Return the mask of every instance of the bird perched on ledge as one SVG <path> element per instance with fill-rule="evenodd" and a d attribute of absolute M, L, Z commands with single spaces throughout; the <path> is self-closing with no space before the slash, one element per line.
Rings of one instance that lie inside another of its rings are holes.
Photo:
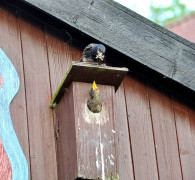
<path fill-rule="evenodd" d="M 83 52 L 83 56 L 81 60 L 79 61 L 82 62 L 97 62 L 101 64 L 105 63 L 105 55 L 106 49 L 104 45 L 100 44 L 90 43 L 92 44 L 90 44 L 87 46 L 85 48 Z"/>
<path fill-rule="evenodd" d="M 102 104 L 100 98 L 99 89 L 96 84 L 94 80 L 93 82 L 93 86 L 90 91 L 90 97 L 87 102 L 88 109 L 92 112 L 94 113 L 98 113 L 101 112 L 102 108 Z"/>

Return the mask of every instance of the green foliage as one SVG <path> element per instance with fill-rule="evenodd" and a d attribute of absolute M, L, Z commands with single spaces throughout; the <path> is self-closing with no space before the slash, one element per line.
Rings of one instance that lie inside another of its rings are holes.
<path fill-rule="evenodd" d="M 162 6 L 156 7 L 153 5 L 150 6 L 151 13 L 152 15 L 150 19 L 158 24 L 163 25 L 163 26 L 175 20 L 180 19 L 180 18 L 185 16 L 193 12 L 188 9 L 185 4 L 181 3 L 180 0 L 172 0 L 172 4 L 169 6 L 164 7 Z"/>

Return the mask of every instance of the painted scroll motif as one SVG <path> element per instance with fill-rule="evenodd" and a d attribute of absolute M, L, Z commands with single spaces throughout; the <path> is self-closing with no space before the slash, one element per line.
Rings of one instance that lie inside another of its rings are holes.
<path fill-rule="evenodd" d="M 14 180 L 28 180 L 28 167 L 26 159 L 20 145 L 16 134 L 13 126 L 10 114 L 9 107 L 12 100 L 18 91 L 19 89 L 19 78 L 17 73 L 13 65 L 4 52 L 0 49 L 0 179 L 3 180 L 11 179 Z"/>

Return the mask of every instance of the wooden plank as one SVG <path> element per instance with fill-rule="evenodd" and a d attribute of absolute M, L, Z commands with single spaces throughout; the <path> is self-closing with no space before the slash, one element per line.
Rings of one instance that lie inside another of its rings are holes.
<path fill-rule="evenodd" d="M 46 27 L 46 36 L 48 52 L 49 65 L 50 71 L 51 80 L 52 96 L 54 95 L 59 85 L 67 71 L 69 66 L 71 65 L 71 61 L 73 60 L 73 54 L 71 45 L 63 41 L 64 40 L 63 35 L 56 32 L 50 28 L 48 27 Z"/>
<path fill-rule="evenodd" d="M 129 76 L 124 79 L 125 94 L 127 109 L 127 118 L 128 116 L 130 134 L 131 142 L 132 156 L 134 168 L 134 173 L 135 179 L 158 179 L 158 173 L 156 159 L 154 144 L 153 131 L 150 114 L 148 97 L 145 84 L 144 82 Z"/>
<path fill-rule="evenodd" d="M 176 123 L 178 139 L 179 147 L 179 152 L 180 154 L 182 171 L 184 180 L 191 180 L 195 179 L 195 125 L 194 121 L 195 117 L 195 113 L 194 109 L 186 105 L 186 103 L 182 102 L 178 99 L 175 99 L 173 102 L 174 107 L 174 111 Z"/>
<path fill-rule="evenodd" d="M 19 92 L 10 105 L 10 108 L 11 116 L 14 128 L 23 151 L 27 160 L 29 169 L 29 179 L 31 179 L 30 167 L 29 152 L 28 131 L 28 126 L 26 108 L 25 90 L 24 83 L 24 76 L 23 69 L 22 54 L 21 49 L 20 32 L 17 20 L 15 16 L 15 11 L 13 12 L 7 9 L 2 8 L 1 4 L 0 15 L 1 22 L 0 29 L 0 46 L 9 58 L 13 64 L 19 76 L 20 82 Z"/>
<path fill-rule="evenodd" d="M 57 147 L 57 156 L 58 174 L 58 178 L 66 180 L 71 179 L 76 179 L 78 170 L 77 163 L 77 152 L 76 143 L 75 122 L 74 124 L 75 118 L 75 114 L 73 106 L 74 106 L 72 86 L 70 89 L 64 96 L 61 102 L 56 110 L 56 121 L 57 119 L 59 130 L 58 128 L 58 133 L 57 142 L 58 140 Z"/>
<path fill-rule="evenodd" d="M 113 1 L 104 0 L 100 1 L 83 0 L 77 1 L 77 0 L 58 2 L 54 0 L 23 0 L 25 6 L 30 5 L 42 10 L 58 20 L 65 23 L 107 45 L 151 69 L 161 74 L 162 78 L 167 77 L 192 90 L 195 90 L 195 75 L 194 71 L 195 67 L 195 63 L 194 59 L 195 55 L 195 45 L 162 27 L 154 23 Z M 46 23 L 49 23 L 49 20 L 45 19 Z M 10 2 L 14 4 L 14 1 L 8 1 Z"/>
<path fill-rule="evenodd" d="M 29 128 L 30 153 L 31 163 L 31 167 L 32 179 L 42 180 L 43 179 L 53 180 L 57 180 L 57 167 L 56 158 L 55 141 L 54 132 L 53 117 L 52 112 L 49 108 L 49 102 L 51 98 L 50 81 L 49 77 L 48 64 L 46 44 L 45 36 L 42 30 L 40 25 L 34 22 L 30 19 L 24 20 L 24 16 L 20 21 L 21 34 L 24 65 L 27 105 Z"/>
<path fill-rule="evenodd" d="M 129 135 L 127 117 L 126 106 L 125 99 L 123 82 L 118 89 L 115 95 L 115 104 L 114 102 L 115 108 L 115 116 L 116 138 L 118 142 L 117 144 L 118 146 L 118 157 L 119 155 L 118 162 L 119 176 L 121 180 L 128 180 L 126 179 L 133 180 L 134 178 L 134 174 L 132 160 L 131 154 L 130 143 Z"/>
<path fill-rule="evenodd" d="M 152 86 L 151 85 L 148 89 L 151 109 L 151 113 L 153 125 L 154 134 L 156 151 L 158 166 L 159 174 L 159 178 L 162 179 L 173 179 L 178 180 L 182 179 L 182 176 L 180 163 L 180 159 L 178 151 L 178 146 L 176 130 L 174 117 L 171 100 L 167 94 Z"/>
<path fill-rule="evenodd" d="M 73 61 L 69 68 L 65 76 L 61 82 L 56 92 L 52 98 L 50 105 L 52 107 L 56 107 L 56 106 L 60 101 L 63 95 L 66 91 L 71 83 L 71 82 L 75 81 L 79 82 L 83 82 L 92 83 L 95 79 L 96 83 L 107 85 L 115 86 L 115 90 L 117 90 L 121 83 L 128 70 L 127 68 L 122 68 L 106 66 L 100 66 L 96 63 L 81 62 Z"/>
<path fill-rule="evenodd" d="M 50 78 L 51 84 L 51 88 L 52 96 L 53 96 L 57 89 L 60 83 L 70 64 L 71 64 L 72 56 L 71 46 L 63 41 L 64 39 L 63 35 L 58 33 L 52 29 L 47 26 L 45 26 L 46 34 L 46 40 L 48 52 L 49 68 Z M 56 119 L 56 112 L 57 111 L 53 110 L 54 123 L 54 127 L 56 136 L 57 136 L 58 130 L 58 123 Z M 57 141 L 56 143 L 56 149 L 57 147 Z M 58 113 L 57 116 L 59 116 Z"/>

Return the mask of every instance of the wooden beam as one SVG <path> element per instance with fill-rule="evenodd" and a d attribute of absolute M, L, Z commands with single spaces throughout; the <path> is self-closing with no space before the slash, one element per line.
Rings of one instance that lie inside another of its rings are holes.
<path fill-rule="evenodd" d="M 168 78 L 194 91 L 195 89 L 195 44 L 188 41 L 160 26 L 139 15 L 134 12 L 111 0 L 98 0 L 94 1 L 88 0 L 82 0 L 60 1 L 56 2 L 55 0 L 23 0 L 21 4 L 29 5 L 35 7 L 78 30 L 88 35 L 131 58 L 149 68 L 161 74 L 163 78 Z M 17 2 L 9 0 L 7 0 L 13 4 Z"/>
<path fill-rule="evenodd" d="M 68 88 L 70 84 L 74 81 L 91 83 L 95 80 L 96 83 L 104 85 L 110 85 L 115 87 L 115 90 L 117 90 L 126 74 L 129 70 L 126 68 L 119 68 L 115 67 L 105 66 L 104 65 L 100 66 L 96 63 L 90 63 L 82 62 L 72 61 L 72 63 L 58 88 L 51 101 L 50 106 L 55 108 L 56 106 L 60 101 L 62 97 Z"/>

